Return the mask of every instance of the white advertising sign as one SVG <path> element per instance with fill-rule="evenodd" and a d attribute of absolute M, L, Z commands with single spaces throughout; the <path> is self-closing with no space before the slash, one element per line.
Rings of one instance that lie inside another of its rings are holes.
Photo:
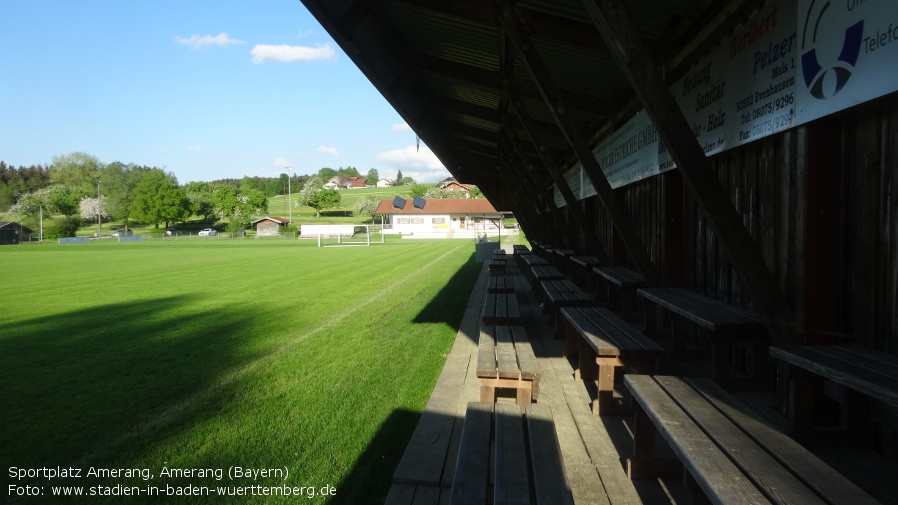
<path fill-rule="evenodd" d="M 699 143 L 708 156 L 725 151 L 898 90 L 898 0 L 780 0 L 757 11 L 695 65 L 670 88 Z M 640 113 L 600 142 L 594 153 L 612 187 L 616 188 L 676 168 L 646 113 Z M 582 199 L 596 193 L 578 165 L 565 175 L 571 181 L 579 173 L 579 194 Z"/>

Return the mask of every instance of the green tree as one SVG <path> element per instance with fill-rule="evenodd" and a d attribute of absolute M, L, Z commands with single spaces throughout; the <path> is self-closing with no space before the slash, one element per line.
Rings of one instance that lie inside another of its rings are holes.
<path fill-rule="evenodd" d="M 394 182 L 394 186 L 398 186 L 402 185 L 403 174 L 402 174 L 401 170 L 402 169 L 398 170 L 396 178 Z"/>
<path fill-rule="evenodd" d="M 117 161 L 105 166 L 101 174 L 103 193 L 102 208 L 111 215 L 123 221 L 126 230 L 130 228 L 131 212 L 131 207 L 136 195 L 136 189 L 142 180 L 152 169 L 144 167 L 138 167 L 132 164 L 125 164 Z"/>
<path fill-rule="evenodd" d="M 156 229 L 161 222 L 166 226 L 178 221 L 182 221 L 188 218 L 190 214 L 190 204 L 183 190 L 178 187 L 176 178 L 160 169 L 152 169 L 141 179 L 134 192 L 134 198 L 130 207 L 130 214 L 133 219 L 153 224 Z"/>
<path fill-rule="evenodd" d="M 424 185 L 417 184 L 413 184 L 410 189 L 412 197 L 423 197 L 428 189 L 428 187 Z"/>
<path fill-rule="evenodd" d="M 366 176 L 367 180 L 369 184 L 376 185 L 380 178 L 379 174 L 377 169 L 373 168 L 371 168 L 368 172 Z"/>
<path fill-rule="evenodd" d="M 87 195 L 80 190 L 67 185 L 58 184 L 49 187 L 49 197 L 50 211 L 58 214 L 62 214 L 68 217 L 76 216 L 79 212 L 79 207 L 81 199 Z"/>
<path fill-rule="evenodd" d="M 323 188 L 323 180 L 319 177 L 313 177 L 306 182 L 299 194 L 297 200 L 299 204 L 313 208 L 316 212 L 316 217 L 320 217 L 320 211 L 325 209 L 337 207 L 340 203 L 341 195 L 337 190 Z"/>
<path fill-rule="evenodd" d="M 206 182 L 190 182 L 183 186 L 187 198 L 190 204 L 191 213 L 201 216 L 204 218 L 209 219 L 216 215 L 215 206 L 215 186 Z"/>
<path fill-rule="evenodd" d="M 323 167 L 318 171 L 318 176 L 322 181 L 322 183 L 327 181 L 336 175 L 337 175 L 337 171 L 331 168 L 327 167 Z"/>
<path fill-rule="evenodd" d="M 357 200 L 354 207 L 354 211 L 356 215 L 364 215 L 369 216 L 372 222 L 380 204 L 380 200 L 372 195 L 368 195 L 362 197 Z"/>
<path fill-rule="evenodd" d="M 0 212 L 5 212 L 14 204 L 16 200 L 14 191 L 4 182 L 0 181 Z"/>
<path fill-rule="evenodd" d="M 74 191 L 78 191 L 83 195 L 88 195 L 96 192 L 97 181 L 99 180 L 103 165 L 97 157 L 81 152 L 74 152 L 69 154 L 57 156 L 52 159 L 52 165 L 49 178 L 51 184 L 60 184 L 68 187 Z"/>
<path fill-rule="evenodd" d="M 262 192 L 252 187 L 238 189 L 230 185 L 217 185 L 214 190 L 213 204 L 216 214 L 220 215 L 222 219 L 229 218 L 229 231 L 234 232 L 244 228 L 251 221 L 252 217 L 263 214 L 267 208 L 267 199 Z"/>
<path fill-rule="evenodd" d="M 265 187 L 265 192 L 266 197 L 270 197 L 282 194 L 286 195 L 287 191 L 288 183 L 288 178 L 287 174 L 282 173 L 279 178 L 269 180 Z"/>

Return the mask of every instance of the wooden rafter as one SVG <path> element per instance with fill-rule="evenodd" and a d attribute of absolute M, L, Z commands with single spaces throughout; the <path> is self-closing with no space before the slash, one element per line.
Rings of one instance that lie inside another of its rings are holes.
<path fill-rule="evenodd" d="M 654 62 L 632 16 L 620 0 L 584 0 L 585 5 L 600 32 L 618 61 L 682 175 L 687 186 L 705 215 L 719 243 L 750 294 L 752 301 L 764 318 L 768 329 L 777 344 L 790 343 L 794 324 L 792 312 L 772 272 L 765 262 L 758 247 L 745 227 L 729 196 L 716 175 L 664 80 L 661 70 Z"/>

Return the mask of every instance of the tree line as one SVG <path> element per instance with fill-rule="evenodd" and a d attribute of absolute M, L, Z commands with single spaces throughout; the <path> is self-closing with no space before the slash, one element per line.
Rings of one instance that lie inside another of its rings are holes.
<path fill-rule="evenodd" d="M 228 222 L 229 232 L 244 229 L 254 218 L 267 214 L 268 198 L 287 192 L 290 185 L 297 194 L 296 205 L 308 205 L 318 212 L 322 209 L 338 206 L 340 198 L 336 191 L 323 189 L 323 183 L 333 177 L 361 177 L 356 167 L 324 168 L 314 175 L 290 175 L 283 173 L 277 178 L 254 177 L 179 184 L 174 174 L 159 168 L 119 162 L 104 163 L 94 156 L 80 151 L 54 157 L 50 166 L 13 167 L 0 160 L 0 212 L 6 212 L 6 218 L 36 228 L 41 215 L 51 217 L 45 229 L 49 235 L 73 236 L 82 224 L 112 220 L 121 221 L 127 230 L 134 223 L 151 224 L 157 229 L 185 221 L 194 215 L 207 219 L 217 218 Z M 379 176 L 376 169 L 371 169 L 366 176 L 376 181 Z"/>

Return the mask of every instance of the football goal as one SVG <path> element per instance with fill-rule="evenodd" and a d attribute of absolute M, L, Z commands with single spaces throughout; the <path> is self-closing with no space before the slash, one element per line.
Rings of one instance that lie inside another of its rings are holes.
<path fill-rule="evenodd" d="M 339 225 L 300 225 L 300 239 L 308 239 L 317 240 L 318 247 L 336 247 L 369 246 L 373 243 L 384 243 L 384 237 L 380 226 L 376 226 L 372 231 L 372 225 L 364 224 L 343 224 Z"/>

